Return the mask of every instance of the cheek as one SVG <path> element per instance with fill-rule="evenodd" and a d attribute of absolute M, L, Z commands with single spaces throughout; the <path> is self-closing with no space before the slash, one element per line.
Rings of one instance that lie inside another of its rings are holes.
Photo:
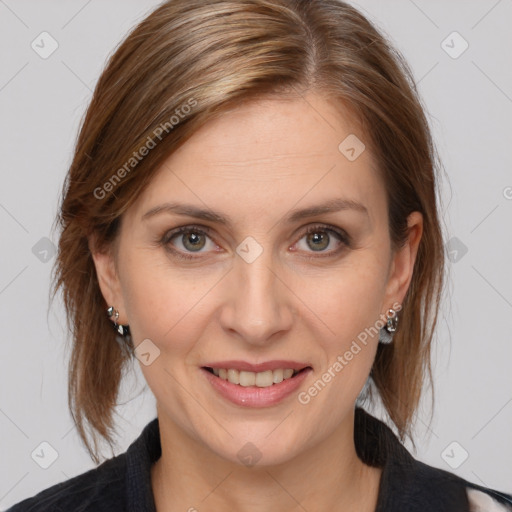
<path fill-rule="evenodd" d="M 187 347 L 186 339 L 194 339 L 197 330 L 199 330 L 201 313 L 206 292 L 213 287 L 218 277 L 178 268 L 165 260 L 161 255 L 149 254 L 142 250 L 125 258 L 123 265 L 123 289 L 124 303 L 135 345 L 148 337 L 164 351 L 171 340 L 173 350 Z"/>
<path fill-rule="evenodd" d="M 212 320 L 212 312 L 222 306 L 223 294 L 222 276 L 224 271 L 215 271 L 211 268 L 187 268 L 181 267 L 168 260 L 158 250 L 120 251 L 124 256 L 121 266 L 124 303 L 135 345 L 148 337 L 163 350 L 184 351 L 189 349 L 190 340 L 200 339 L 201 333 Z M 290 298 L 295 304 L 298 323 L 308 323 L 319 345 L 335 349 L 342 348 L 366 328 L 374 324 L 379 319 L 385 287 L 386 270 L 381 244 L 355 250 L 329 269 L 311 268 L 289 273 L 283 277 L 294 292 Z M 299 299 L 292 298 L 295 293 Z"/>
<path fill-rule="evenodd" d="M 348 262 L 322 279 L 314 279 L 306 278 L 302 283 L 302 293 L 307 299 L 307 303 L 336 335 L 333 339 L 338 343 L 345 343 L 355 337 L 366 328 L 375 324 L 381 313 L 382 301 L 385 293 L 386 277 L 386 269 L 373 258 L 359 255 L 357 264 Z"/>

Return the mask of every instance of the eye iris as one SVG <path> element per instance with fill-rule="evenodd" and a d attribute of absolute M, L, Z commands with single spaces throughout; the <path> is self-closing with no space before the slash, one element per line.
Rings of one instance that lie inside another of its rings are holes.
<path fill-rule="evenodd" d="M 307 239 L 308 243 L 311 241 L 313 241 L 315 245 L 311 246 L 312 249 L 316 251 L 317 250 L 322 250 L 326 248 L 328 246 L 329 242 L 329 236 L 324 232 L 317 232 L 319 231 L 308 234 Z M 321 242 L 321 245 L 318 245 L 317 242 Z"/>
<path fill-rule="evenodd" d="M 203 248 L 205 244 L 204 237 L 193 232 L 185 233 L 182 238 L 184 247 L 194 250 Z M 189 243 L 191 244 L 189 247 Z"/>

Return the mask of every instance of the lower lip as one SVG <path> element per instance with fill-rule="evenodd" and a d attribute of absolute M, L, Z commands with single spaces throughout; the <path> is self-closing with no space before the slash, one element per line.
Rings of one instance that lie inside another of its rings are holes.
<path fill-rule="evenodd" d="M 216 376 L 204 368 L 200 368 L 214 389 L 222 396 L 236 405 L 248 407 L 265 407 L 277 404 L 296 390 L 313 369 L 309 368 L 302 371 L 295 376 L 284 380 L 280 383 L 265 387 L 250 386 L 246 387 L 235 384 Z"/>

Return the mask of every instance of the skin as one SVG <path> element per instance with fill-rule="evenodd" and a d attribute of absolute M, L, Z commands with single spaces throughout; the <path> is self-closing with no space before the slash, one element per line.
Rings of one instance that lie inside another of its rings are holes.
<path fill-rule="evenodd" d="M 156 399 L 163 455 L 152 467 L 152 485 L 158 511 L 191 511 L 346 510 L 373 511 L 376 506 L 381 469 L 368 467 L 357 457 L 353 437 L 355 402 L 368 377 L 379 342 L 376 336 L 305 406 L 297 400 L 298 392 L 307 390 L 348 349 L 354 339 L 396 303 L 401 303 L 409 285 L 422 229 L 422 215 L 415 211 L 408 217 L 409 239 L 400 251 L 393 251 L 389 237 L 385 189 L 368 148 L 352 163 L 337 148 L 351 132 L 365 139 L 353 117 L 312 91 L 301 99 L 274 98 L 248 103 L 207 124 L 169 157 L 147 188 L 124 215 L 113 253 L 93 253 L 104 300 L 120 311 L 119 323 L 129 324 L 135 345 L 148 337 L 161 352 L 151 365 L 140 367 Z M 217 394 L 199 369 L 208 362 L 237 358 L 253 362 L 288 358 L 311 365 L 313 369 L 298 391 L 272 407 L 251 408 L 234 405 Z M 140 219 L 150 209 L 167 202 L 181 202 L 216 211 L 233 219 L 230 226 L 167 212 Z M 341 197 L 363 204 L 367 213 L 351 209 L 309 217 L 290 224 L 284 220 L 290 212 Z M 166 244 L 197 259 L 178 259 L 158 241 L 173 228 L 192 225 L 212 228 L 209 234 L 196 237 L 180 234 Z M 235 250 L 248 235 L 254 238 L 264 251 L 253 263 L 247 263 Z M 262 456 L 255 466 L 246 467 L 236 455 L 247 442 L 255 444 Z M 321 223 L 343 230 L 351 237 L 348 245 L 322 226 L 314 231 L 324 238 L 309 240 L 305 228 Z"/>

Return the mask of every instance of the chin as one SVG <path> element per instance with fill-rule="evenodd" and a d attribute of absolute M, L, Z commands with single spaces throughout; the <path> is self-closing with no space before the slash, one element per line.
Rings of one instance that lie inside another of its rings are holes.
<path fill-rule="evenodd" d="M 272 429 L 267 429 L 259 435 L 245 436 L 230 439 L 229 445 L 217 446 L 208 445 L 218 456 L 242 467 L 252 468 L 256 467 L 260 468 L 274 466 L 287 463 L 291 460 L 298 454 L 297 450 L 299 445 L 297 441 L 289 435 L 276 436 L 275 439 L 269 440 L 267 435 Z"/>

